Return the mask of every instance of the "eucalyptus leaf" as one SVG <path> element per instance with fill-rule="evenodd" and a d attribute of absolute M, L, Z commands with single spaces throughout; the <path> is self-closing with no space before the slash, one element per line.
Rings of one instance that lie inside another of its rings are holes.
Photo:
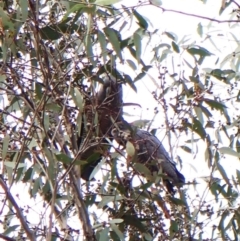
<path fill-rule="evenodd" d="M 16 167 L 17 162 L 16 164 L 16 162 L 4 161 L 4 165 L 10 168 L 15 169 Z M 18 163 L 17 168 L 22 168 L 26 167 L 26 164 L 24 163 Z"/>
<path fill-rule="evenodd" d="M 172 41 L 172 45 L 173 49 L 176 53 L 180 53 L 180 49 L 178 45 L 177 46 L 176 42 Z"/>
<path fill-rule="evenodd" d="M 118 226 L 113 223 L 110 223 L 110 226 L 115 233 L 116 233 L 120 240 L 124 241 L 125 239 L 123 233 L 118 229 L 120 228 L 116 227 Z"/>
<path fill-rule="evenodd" d="M 137 18 L 139 26 L 143 28 L 143 29 L 147 29 L 148 28 L 148 24 L 145 18 L 140 14 L 139 13 L 138 11 L 134 10 L 133 13 L 133 15 Z"/>
<path fill-rule="evenodd" d="M 118 38 L 118 36 L 115 30 L 111 28 L 107 27 L 105 28 L 104 29 L 105 35 L 106 35 L 113 47 L 113 48 L 115 51 L 120 60 L 122 61 L 122 54 L 120 46 L 120 42 Z"/>
<path fill-rule="evenodd" d="M 218 149 L 221 153 L 229 155 L 236 157 L 240 157 L 240 153 L 237 152 L 232 149 L 233 148 L 227 147 L 222 147 Z"/>
<path fill-rule="evenodd" d="M 106 5 L 110 5 L 121 2 L 123 0 L 96 0 L 94 3 L 98 5 L 105 6 Z"/>
<path fill-rule="evenodd" d="M 136 58 L 139 63 L 140 63 L 142 48 L 141 42 L 142 38 L 138 32 L 135 32 L 134 35 L 134 43 L 136 50 Z"/>
<path fill-rule="evenodd" d="M 9 143 L 10 141 L 10 135 L 8 134 L 6 134 L 3 140 L 2 154 L 2 158 L 5 159 L 7 155 Z"/>
<path fill-rule="evenodd" d="M 99 237 L 99 241 L 104 241 L 109 240 L 108 236 L 109 232 L 109 227 L 105 227 L 100 233 Z"/>

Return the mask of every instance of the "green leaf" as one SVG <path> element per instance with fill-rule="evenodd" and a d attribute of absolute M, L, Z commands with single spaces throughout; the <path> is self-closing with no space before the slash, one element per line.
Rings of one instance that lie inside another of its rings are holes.
<path fill-rule="evenodd" d="M 128 59 L 126 61 L 128 64 L 134 71 L 137 70 L 137 66 L 136 65 L 132 60 Z"/>
<path fill-rule="evenodd" d="M 173 238 L 175 234 L 176 233 L 177 233 L 179 229 L 178 224 L 176 221 L 172 220 L 171 219 L 170 232 L 170 237 Z"/>
<path fill-rule="evenodd" d="M 8 134 L 7 133 L 3 139 L 2 155 L 2 157 L 3 161 L 6 157 L 8 150 L 8 148 L 10 140 L 10 135 Z"/>
<path fill-rule="evenodd" d="M 73 159 L 65 154 L 56 154 L 56 157 L 58 161 L 63 163 L 66 164 L 70 164 L 73 160 Z"/>
<path fill-rule="evenodd" d="M 105 35 L 106 35 L 112 45 L 112 46 L 120 60 L 123 61 L 122 56 L 120 45 L 120 44 L 117 33 L 116 32 L 114 29 L 107 27 L 105 28 L 104 29 Z"/>
<path fill-rule="evenodd" d="M 176 53 L 180 53 L 180 50 L 178 45 L 173 41 L 172 40 L 172 45 L 173 49 Z"/>
<path fill-rule="evenodd" d="M 83 110 L 83 97 L 78 88 L 76 87 L 73 88 L 72 99 L 73 97 L 74 102 L 79 109 L 82 114 Z"/>
<path fill-rule="evenodd" d="M 200 139 L 199 138 L 195 139 L 191 139 L 193 138 L 190 139 L 185 141 L 187 143 L 197 143 Z"/>
<path fill-rule="evenodd" d="M 134 169 L 139 172 L 145 175 L 146 176 L 152 176 L 150 171 L 144 164 L 140 163 L 135 163 L 134 165 Z"/>
<path fill-rule="evenodd" d="M 226 210 L 221 214 L 221 218 L 218 226 L 218 229 L 221 233 L 223 240 L 226 236 L 226 232 L 225 228 L 226 229 L 225 225 L 226 223 L 225 219 L 229 216 L 229 212 L 230 211 Z"/>
<path fill-rule="evenodd" d="M 51 189 L 50 188 L 50 184 L 47 180 L 44 186 L 43 186 L 41 191 L 42 191 L 43 194 L 47 194 Z"/>
<path fill-rule="evenodd" d="M 236 149 L 239 154 L 240 152 L 240 141 L 238 139 L 236 142 Z"/>
<path fill-rule="evenodd" d="M 219 80 L 222 80 L 224 76 L 224 72 L 220 69 L 215 69 L 211 71 L 210 74 L 212 76 L 213 76 Z"/>
<path fill-rule="evenodd" d="M 102 167 L 105 163 L 106 162 L 106 158 L 103 158 L 101 162 L 96 165 L 91 174 L 89 178 L 90 181 Z"/>
<path fill-rule="evenodd" d="M 156 6 L 161 6 L 162 5 L 162 1 L 160 0 L 150 0 L 150 3 Z"/>
<path fill-rule="evenodd" d="M 163 44 L 160 44 L 156 47 L 152 49 L 156 52 L 160 49 L 166 47 L 168 49 L 172 48 L 170 47 L 172 46 L 166 43 L 161 43 Z"/>
<path fill-rule="evenodd" d="M 4 161 L 4 165 L 10 168 L 15 169 L 16 167 L 17 162 L 16 164 L 16 162 Z M 18 169 L 21 168 L 26 167 L 27 164 L 23 163 L 18 163 L 17 167 Z"/>
<path fill-rule="evenodd" d="M 171 202 L 172 203 L 179 206 L 186 206 L 186 202 L 183 200 L 177 198 L 171 197 L 169 197 L 169 199 Z"/>
<path fill-rule="evenodd" d="M 221 7 L 219 11 L 219 15 L 221 15 L 224 11 L 226 9 L 232 4 L 232 1 L 224 1 L 223 3 L 222 1 Z"/>
<path fill-rule="evenodd" d="M 37 143 L 36 139 L 32 138 L 32 140 L 28 143 L 28 147 L 31 151 L 32 148 L 38 147 L 38 143 Z"/>
<path fill-rule="evenodd" d="M 60 38 L 65 34 L 73 33 L 78 30 L 79 30 L 79 26 L 75 24 L 67 24 L 67 23 L 63 21 L 63 22 L 56 24 L 51 24 L 53 25 L 46 26 L 40 29 L 40 33 L 42 38 L 48 40 L 56 40 Z"/>
<path fill-rule="evenodd" d="M 200 136 L 203 139 L 205 139 L 206 135 L 205 129 L 203 127 L 200 121 L 195 118 L 193 118 L 193 122 L 192 124 L 188 123 L 185 125 L 187 126 Z"/>
<path fill-rule="evenodd" d="M 96 64 L 96 62 L 94 58 L 93 47 L 90 34 L 87 34 L 87 35 L 84 42 L 85 44 L 87 55 L 93 66 L 97 65 Z"/>
<path fill-rule="evenodd" d="M 141 44 L 141 40 L 142 38 L 138 32 L 135 32 L 133 37 L 134 41 L 135 49 L 136 47 L 136 58 L 138 62 L 139 63 L 140 63 L 141 57 L 142 48 Z"/>
<path fill-rule="evenodd" d="M 52 26 L 45 26 L 47 27 L 42 27 L 44 28 L 40 29 L 40 32 L 42 39 L 52 40 L 56 40 L 62 37 L 63 35 L 63 33 L 57 30 Z"/>
<path fill-rule="evenodd" d="M 238 102 L 240 102 L 240 89 L 237 95 L 236 100 Z"/>
<path fill-rule="evenodd" d="M 136 228 L 138 228 L 136 229 L 142 232 L 144 232 L 149 228 L 145 226 L 136 216 L 130 215 L 124 215 L 122 218 L 124 219 L 124 223 L 126 223 L 126 225 L 130 225 Z"/>
<path fill-rule="evenodd" d="M 135 85 L 134 86 L 134 82 L 129 75 L 124 74 L 124 81 L 128 84 L 129 84 L 130 87 L 136 92 L 137 92 L 137 89 Z"/>
<path fill-rule="evenodd" d="M 34 196 L 38 193 L 40 186 L 40 176 L 38 179 L 37 177 L 34 181 L 33 187 L 31 191 L 31 193 L 32 197 L 36 197 Z"/>
<path fill-rule="evenodd" d="M 205 98 L 202 100 L 212 108 L 214 109 L 223 111 L 225 107 L 226 109 L 227 107 L 225 105 L 220 102 L 213 100 Z"/>
<path fill-rule="evenodd" d="M 142 15 L 140 15 L 135 9 L 133 12 L 133 15 L 137 18 L 139 26 L 143 28 L 143 29 L 147 29 L 148 27 L 148 23 L 147 22 Z"/>
<path fill-rule="evenodd" d="M 200 36 L 201 38 L 203 34 L 203 28 L 201 23 L 199 23 L 197 28 L 197 32 Z"/>
<path fill-rule="evenodd" d="M 19 4 L 21 8 L 21 15 L 22 17 L 21 19 L 24 23 L 26 19 L 27 19 L 28 15 L 28 2 L 25 0 L 20 0 L 19 3 Z"/>
<path fill-rule="evenodd" d="M 2 4 L 0 7 L 0 13 L 2 25 L 3 30 L 12 30 L 10 31 L 15 32 L 14 30 L 15 28 L 13 23 L 7 13 L 6 12 L 8 11 L 3 10 L 2 6 L 1 8 Z"/>
<path fill-rule="evenodd" d="M 10 234 L 12 232 L 17 230 L 17 228 L 21 225 L 15 225 L 8 227 L 3 233 L 3 235 L 7 235 L 6 236 Z"/>
<path fill-rule="evenodd" d="M 190 148 L 186 146 L 180 146 L 180 148 L 187 152 L 191 154 L 192 152 L 191 148 Z"/>
<path fill-rule="evenodd" d="M 103 6 L 110 5 L 123 1 L 121 0 L 96 0 L 94 3 L 94 4 Z"/>
<path fill-rule="evenodd" d="M 127 141 L 126 146 L 126 151 L 128 155 L 128 156 L 133 157 L 135 154 L 135 148 L 133 144 L 129 141 Z"/>
<path fill-rule="evenodd" d="M 65 14 L 63 18 L 63 21 L 65 21 L 70 14 L 78 11 L 88 6 L 85 4 L 74 4 L 73 7 L 69 8 Z"/>
<path fill-rule="evenodd" d="M 102 200 L 99 202 L 98 207 L 98 208 L 102 208 L 106 205 L 111 202 L 117 202 L 122 200 L 125 199 L 123 196 L 115 196 L 111 195 L 113 196 L 102 196 Z"/>
<path fill-rule="evenodd" d="M 236 170 L 236 172 L 239 185 L 240 183 L 240 171 L 238 170 Z"/>
<path fill-rule="evenodd" d="M 49 129 L 50 123 L 49 113 L 46 113 L 45 111 L 43 121 L 44 127 L 46 131 L 46 133 Z"/>
<path fill-rule="evenodd" d="M 38 100 L 41 100 L 43 93 L 43 85 L 40 83 L 36 82 L 35 85 L 35 93 Z"/>
<path fill-rule="evenodd" d="M 177 41 L 177 37 L 175 33 L 171 32 L 164 32 L 164 34 L 168 36 L 168 37 L 174 41 Z"/>
<path fill-rule="evenodd" d="M 138 120 L 134 120 L 136 121 L 131 122 L 131 126 L 138 127 L 138 128 L 142 128 L 146 127 L 147 124 L 150 123 L 150 120 L 142 119 Z"/>
<path fill-rule="evenodd" d="M 118 229 L 120 228 L 116 227 L 118 226 L 113 223 L 110 223 L 110 226 L 112 230 L 116 233 L 120 240 L 124 241 L 125 239 L 123 233 Z"/>
<path fill-rule="evenodd" d="M 221 153 L 237 157 L 240 157 L 240 153 L 237 152 L 232 149 L 233 148 L 227 147 L 222 147 L 218 149 Z"/>
<path fill-rule="evenodd" d="M 45 109 L 48 110 L 53 111 L 55 113 L 60 113 L 62 109 L 62 107 L 55 103 L 48 103 L 45 105 Z"/>
<path fill-rule="evenodd" d="M 166 50 L 163 50 L 160 57 L 159 62 L 161 62 L 166 59 L 168 55 L 172 53 L 173 52 L 169 49 L 164 49 Z"/>
<path fill-rule="evenodd" d="M 104 241 L 109 240 L 108 236 L 109 232 L 109 227 L 107 227 L 103 229 L 100 233 L 99 237 L 99 241 Z"/>
<path fill-rule="evenodd" d="M 207 118 L 212 117 L 212 113 L 208 110 L 209 109 L 201 105 L 198 106 L 200 107 L 202 111 L 205 115 Z"/>
<path fill-rule="evenodd" d="M 31 181 L 34 173 L 34 171 L 33 167 L 30 167 L 25 173 L 23 178 L 22 181 L 24 183 L 28 182 L 30 179 Z"/>
<path fill-rule="evenodd" d="M 148 232 L 146 233 L 147 232 L 143 233 L 144 240 L 148 241 L 152 241 L 153 239 L 153 238 Z"/>
<path fill-rule="evenodd" d="M 203 126 L 204 121 L 201 107 L 195 106 L 194 109 L 198 118 L 198 119 Z"/>
<path fill-rule="evenodd" d="M 215 136 L 218 143 L 224 143 L 222 142 L 221 133 L 219 129 L 218 129 L 216 129 L 215 132 Z"/>
<path fill-rule="evenodd" d="M 117 223 L 121 223 L 125 220 L 118 218 L 114 219 L 113 219 L 108 222 L 111 223 L 115 223 L 113 224 Z"/>
<path fill-rule="evenodd" d="M 191 54 L 192 55 L 199 55 L 203 57 L 211 56 L 213 54 L 211 53 L 206 49 L 202 47 L 198 46 L 194 47 L 192 47 L 188 49 L 187 48 L 187 52 Z"/>
<path fill-rule="evenodd" d="M 199 82 L 199 77 L 197 77 L 189 76 L 189 79 L 194 83 L 198 84 Z M 200 87 L 200 86 L 199 85 L 199 87 Z"/>
<path fill-rule="evenodd" d="M 148 189 L 148 188 L 152 186 L 152 182 L 148 182 L 144 184 L 140 186 L 139 185 L 139 190 L 143 190 L 144 191 Z"/>
<path fill-rule="evenodd" d="M 219 162 L 216 162 L 216 165 L 218 170 L 222 176 L 226 183 L 230 184 L 229 181 L 229 179 L 225 170 Z"/>
<path fill-rule="evenodd" d="M 104 64 L 106 64 L 107 60 L 107 56 L 108 52 L 107 47 L 106 37 L 105 37 L 104 33 L 99 30 L 98 31 L 98 40 L 99 40 L 102 52 L 101 52 L 103 59 Z"/>
<path fill-rule="evenodd" d="M 229 115 L 228 110 L 229 109 L 225 108 L 223 110 L 223 114 L 226 119 L 227 122 L 225 123 L 228 125 L 232 124 L 231 123 L 231 119 Z"/>

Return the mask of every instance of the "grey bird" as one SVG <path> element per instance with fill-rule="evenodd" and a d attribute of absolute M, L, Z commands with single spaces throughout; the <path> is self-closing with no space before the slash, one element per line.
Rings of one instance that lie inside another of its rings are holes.
<path fill-rule="evenodd" d="M 113 75 L 109 75 L 102 79 L 101 89 L 96 93 L 96 96 L 91 96 L 86 99 L 84 110 L 85 124 L 87 123 L 90 124 L 90 127 L 94 127 L 90 136 L 97 136 L 101 140 L 101 144 L 97 147 L 88 148 L 81 156 L 81 160 L 91 159 L 93 160 L 87 161 L 87 164 L 82 166 L 81 176 L 84 180 L 89 181 L 90 176 L 92 172 L 96 166 L 101 160 L 102 156 L 101 152 L 99 153 L 98 149 L 106 149 L 108 142 L 105 138 L 107 137 L 111 140 L 111 131 L 114 126 L 113 123 L 118 122 L 122 117 L 122 82 L 118 81 Z M 88 131 L 84 123 L 84 117 L 82 121 L 81 131 L 81 135 L 78 139 L 79 150 L 88 133 Z M 93 159 L 91 157 L 95 152 L 95 158 Z M 97 119 L 97 125 L 94 123 Z"/>
<path fill-rule="evenodd" d="M 159 173 L 160 168 L 162 171 L 164 184 L 165 184 L 168 191 L 173 194 L 174 192 L 173 186 L 181 186 L 185 183 L 185 179 L 183 175 L 178 171 L 176 167 L 176 163 L 171 159 L 168 153 L 158 138 L 147 131 L 137 128 L 123 120 L 122 122 L 117 124 L 115 129 L 112 130 L 112 134 L 116 141 L 120 144 L 126 147 L 127 141 L 130 141 L 133 145 L 136 151 L 136 161 L 145 165 L 152 173 L 155 172 Z"/>

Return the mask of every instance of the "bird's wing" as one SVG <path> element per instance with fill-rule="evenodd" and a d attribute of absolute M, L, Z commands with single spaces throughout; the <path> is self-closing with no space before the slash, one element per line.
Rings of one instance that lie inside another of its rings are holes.
<path fill-rule="evenodd" d="M 162 144 L 157 137 L 154 136 L 150 133 L 144 130 L 142 130 L 138 129 L 134 138 L 135 138 L 135 142 L 139 145 L 139 149 L 145 151 L 146 154 L 142 156 L 145 158 L 144 162 L 149 161 L 146 159 L 152 159 L 159 161 L 161 167 L 164 174 L 165 173 L 171 179 L 174 185 L 182 184 L 186 181 L 185 180 L 184 176 L 178 171 L 176 167 L 176 163 L 171 159 L 168 153 Z"/>
<path fill-rule="evenodd" d="M 143 148 L 147 149 L 148 152 L 152 159 L 167 161 L 171 163 L 171 164 L 175 166 L 176 164 L 170 157 L 168 153 L 158 138 L 147 131 L 139 129 L 138 129 L 134 138 L 135 138 L 136 141 L 141 143 L 142 142 L 145 147 Z"/>

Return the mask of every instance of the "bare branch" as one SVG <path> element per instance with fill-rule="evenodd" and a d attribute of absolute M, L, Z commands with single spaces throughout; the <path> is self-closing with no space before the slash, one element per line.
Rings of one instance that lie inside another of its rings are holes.
<path fill-rule="evenodd" d="M 78 180 L 75 176 L 73 170 L 71 170 L 69 174 L 72 184 L 74 195 L 74 197 L 76 204 L 78 210 L 79 220 L 81 220 L 83 228 L 84 236 L 88 241 L 95 241 L 97 240 L 93 229 L 90 221 L 88 212 L 83 199 L 82 194 L 81 194 L 77 184 Z"/>
<path fill-rule="evenodd" d="M 0 184 L 3 189 L 5 192 L 7 199 L 11 202 L 15 209 L 18 217 L 23 228 L 26 233 L 27 236 L 29 240 L 34 241 L 36 240 L 36 238 L 33 231 L 31 231 L 24 216 L 22 212 L 8 188 L 1 175 L 0 177 Z"/>
<path fill-rule="evenodd" d="M 240 8 L 240 4 L 239 4 L 234 0 L 231 1 L 236 4 L 238 8 Z"/>
<path fill-rule="evenodd" d="M 172 9 L 167 9 L 163 7 L 154 5 L 156 7 L 160 9 L 164 12 L 171 12 L 187 16 L 189 16 L 202 19 L 208 20 L 213 22 L 222 23 L 240 23 L 240 20 L 239 19 L 235 20 L 221 20 L 208 17 L 200 15 L 184 12 Z"/>

